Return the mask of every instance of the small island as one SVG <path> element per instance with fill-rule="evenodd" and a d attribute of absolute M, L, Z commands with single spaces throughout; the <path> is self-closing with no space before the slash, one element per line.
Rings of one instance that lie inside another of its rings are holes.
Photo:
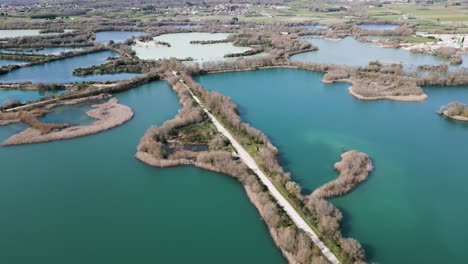
<path fill-rule="evenodd" d="M 352 190 L 359 184 L 367 179 L 373 168 L 371 159 L 364 153 L 353 150 L 345 152 L 341 156 L 342 160 L 334 164 L 335 169 L 340 173 L 337 179 L 325 184 L 317 189 L 312 194 L 313 197 L 320 199 L 344 195 Z"/>
<path fill-rule="evenodd" d="M 130 107 L 118 103 L 117 98 L 112 98 L 107 102 L 100 104 L 93 105 L 93 109 L 85 113 L 90 117 L 97 119 L 93 124 L 86 126 L 72 126 L 68 124 L 49 124 L 40 122 L 34 115 L 33 113 L 25 112 L 18 112 L 16 118 L 30 126 L 30 128 L 12 136 L 3 142 L 3 146 L 12 145 L 16 145 L 37 143 L 68 139 L 98 133 L 112 128 L 121 125 L 129 120 L 133 117 L 133 112 Z"/>
<path fill-rule="evenodd" d="M 450 118 L 453 119 L 460 121 L 468 122 L 468 105 L 458 102 L 452 102 L 448 104 L 443 106 L 439 109 L 438 113 Z"/>

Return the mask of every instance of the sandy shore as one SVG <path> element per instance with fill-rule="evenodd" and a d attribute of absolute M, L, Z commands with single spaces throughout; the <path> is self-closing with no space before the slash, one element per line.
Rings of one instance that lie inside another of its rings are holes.
<path fill-rule="evenodd" d="M 33 128 L 29 128 L 19 133 L 14 135 L 3 142 L 3 145 L 13 145 L 37 143 L 68 139 L 89 135 L 101 132 L 123 124 L 133 117 L 133 112 L 130 107 L 124 105 L 118 104 L 118 99 L 112 98 L 107 102 L 102 104 L 94 105 L 94 109 L 87 112 L 87 115 L 98 120 L 91 125 L 85 126 L 75 126 L 66 128 L 59 131 L 53 131 L 44 135 L 38 130 Z"/>
<path fill-rule="evenodd" d="M 447 111 L 442 112 L 443 115 L 447 117 L 455 120 L 460 121 L 468 122 L 468 117 L 461 116 L 455 115 L 456 116 L 451 116 L 447 114 Z"/>
<path fill-rule="evenodd" d="M 424 93 L 420 95 L 413 95 L 397 96 L 387 95 L 368 97 L 370 96 L 364 96 L 357 93 L 353 90 L 353 86 L 351 86 L 348 89 L 349 93 L 353 96 L 361 100 L 381 100 L 385 99 L 404 102 L 420 102 L 425 100 L 428 96 Z M 330 84 L 336 82 L 346 82 L 350 83 L 354 85 L 354 83 L 352 80 L 348 79 L 331 80 L 327 79 L 326 74 L 322 80 L 322 82 L 326 84 Z"/>
<path fill-rule="evenodd" d="M 420 95 L 415 95 L 395 96 L 388 95 L 382 96 L 368 97 L 357 94 L 353 89 L 353 86 L 352 86 L 348 88 L 349 93 L 355 97 L 362 100 L 381 100 L 385 99 L 398 101 L 407 102 L 420 102 L 425 100 L 428 96 L 424 93 Z"/>

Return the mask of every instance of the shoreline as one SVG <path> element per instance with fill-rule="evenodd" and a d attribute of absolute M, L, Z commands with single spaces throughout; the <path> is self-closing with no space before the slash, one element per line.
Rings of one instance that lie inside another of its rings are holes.
<path fill-rule="evenodd" d="M 458 115 L 451 116 L 447 114 L 447 111 L 443 111 L 442 114 L 443 115 L 446 117 L 457 121 L 468 122 L 468 117 L 466 117 Z"/>
<path fill-rule="evenodd" d="M 368 97 L 357 94 L 353 89 L 353 85 L 348 88 L 349 93 L 353 96 L 361 100 L 369 100 L 367 101 L 376 100 L 382 100 L 386 99 L 391 100 L 402 102 L 421 102 L 427 99 L 428 95 L 424 93 L 420 95 L 414 95 L 396 96 L 386 95 L 382 96 Z"/>
<path fill-rule="evenodd" d="M 145 164 L 149 166 L 160 168 L 164 168 L 180 166 L 185 166 L 189 165 L 201 169 L 218 173 L 231 177 L 237 178 L 236 177 L 228 174 L 213 166 L 207 164 L 186 159 L 169 160 L 165 160 L 165 162 L 161 162 L 161 159 L 158 159 L 147 153 L 146 152 L 138 151 L 135 156 L 136 159 Z M 281 247 L 278 238 L 278 232 L 274 228 L 270 227 L 264 219 L 261 208 L 263 207 L 256 196 L 258 196 L 252 189 L 249 185 L 244 184 L 240 182 L 250 202 L 259 212 L 263 222 L 264 222 L 274 242 L 276 247 L 281 251 L 284 258 L 290 263 L 296 263 L 294 256 L 288 251 Z"/>
<path fill-rule="evenodd" d="M 350 94 L 356 98 L 362 100 L 372 101 L 375 100 L 390 100 L 402 102 L 421 102 L 427 99 L 428 95 L 424 93 L 420 95 L 412 95 L 394 96 L 390 95 L 374 96 L 365 96 L 358 94 L 355 90 L 354 92 L 353 86 L 356 85 L 355 82 L 350 79 L 329 80 L 324 77 L 321 81 L 326 84 L 331 84 L 335 82 L 346 82 L 351 84 L 351 85 L 348 89 L 349 94 Z"/>
<path fill-rule="evenodd" d="M 318 199 L 325 199 L 342 196 L 354 190 L 358 185 L 367 180 L 374 168 L 371 158 L 365 153 L 354 150 L 351 150 L 340 154 L 341 160 L 335 163 L 334 166 L 335 170 L 339 172 L 339 175 L 334 179 L 324 184 L 313 191 L 311 196 Z"/>
<path fill-rule="evenodd" d="M 86 126 L 76 126 L 68 127 L 58 131 L 53 131 L 43 135 L 39 130 L 30 127 L 25 130 L 10 137 L 2 143 L 3 146 L 18 145 L 26 144 L 41 143 L 75 138 L 94 134 L 105 131 L 123 124 L 130 120 L 134 114 L 130 107 L 118 103 L 117 98 L 111 98 L 108 102 L 92 106 L 95 108 L 85 113 L 89 116 L 97 120 L 93 124 Z"/>

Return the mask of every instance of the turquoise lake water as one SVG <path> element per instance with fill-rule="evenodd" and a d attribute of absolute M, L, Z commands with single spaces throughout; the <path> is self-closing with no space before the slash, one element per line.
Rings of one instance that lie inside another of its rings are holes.
<path fill-rule="evenodd" d="M 131 106 L 135 113 L 134 118 L 122 126 L 103 133 L 76 139 L 51 143 L 12 147 L 0 147 L 0 165 L 2 172 L 0 178 L 0 235 L 0 263 L 19 264 L 130 263 L 226 263 L 230 264 L 247 263 L 285 263 L 284 259 L 272 240 L 256 209 L 251 205 L 241 185 L 231 177 L 190 167 L 163 169 L 152 168 L 141 163 L 134 158 L 139 139 L 150 125 L 156 125 L 172 118 L 180 107 L 177 96 L 165 82 L 154 82 L 117 95 L 121 103 Z M 25 125 L 16 124 L 0 128 L 0 137 L 2 141 L 12 134 L 23 129 Z M 69 113 L 63 113 L 66 119 Z"/>
<path fill-rule="evenodd" d="M 208 89 L 218 91 L 232 98 L 239 106 L 240 114 L 244 120 L 267 134 L 280 151 L 282 165 L 291 171 L 294 179 L 302 185 L 306 194 L 337 176 L 332 165 L 338 161 L 343 151 L 354 149 L 368 153 L 373 160 L 375 169 L 368 180 L 351 193 L 333 201 L 344 213 L 343 233 L 358 240 L 365 246 L 369 262 L 388 263 L 466 263 L 465 251 L 468 240 L 468 206 L 464 201 L 468 200 L 468 194 L 465 190 L 468 185 L 468 165 L 465 161 L 468 147 L 468 124 L 450 120 L 435 113 L 440 106 L 455 100 L 468 103 L 468 87 L 438 87 L 424 88 L 430 98 L 420 103 L 406 103 L 390 101 L 361 101 L 349 95 L 347 89 L 350 84 L 322 84 L 323 73 L 289 69 L 276 69 L 251 72 L 228 73 L 202 76 L 197 79 Z"/>
<path fill-rule="evenodd" d="M 19 82 L 46 83 L 69 83 L 91 81 L 113 81 L 129 79 L 138 75 L 136 74 L 126 73 L 98 75 L 80 76 L 73 75 L 73 70 L 82 67 L 82 68 L 105 63 L 108 57 L 114 57 L 118 56 L 118 53 L 111 51 L 103 51 L 54 61 L 43 64 L 27 67 L 12 71 L 6 74 L 0 75 L 0 82 L 4 83 Z"/>
<path fill-rule="evenodd" d="M 386 48 L 382 48 L 376 45 L 360 42 L 350 36 L 338 41 L 329 40 L 313 37 L 308 37 L 305 39 L 320 48 L 316 51 L 301 53 L 291 56 L 292 61 L 308 62 L 354 66 L 365 66 L 371 61 L 402 62 L 406 68 L 412 68 L 418 65 L 434 65 L 450 62 L 446 59 L 430 55 L 422 54 L 415 54 L 403 49 Z M 459 66 L 468 67 L 468 56 L 465 56 L 466 60 Z"/>
<path fill-rule="evenodd" d="M 20 90 L 0 90 L 0 104 L 9 99 L 15 99 L 19 100 L 23 103 L 24 103 L 31 100 L 36 100 L 40 98 L 50 96 L 55 94 L 65 92 L 63 91 L 42 91 Z"/>

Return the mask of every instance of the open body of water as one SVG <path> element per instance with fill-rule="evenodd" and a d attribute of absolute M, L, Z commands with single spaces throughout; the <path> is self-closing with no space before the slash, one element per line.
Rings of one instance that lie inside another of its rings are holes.
<path fill-rule="evenodd" d="M 93 105 L 105 102 L 106 100 L 98 100 L 100 101 L 85 102 L 77 104 L 71 105 L 66 105 L 58 106 L 52 109 L 48 114 L 41 117 L 38 119 L 42 122 L 49 123 L 66 123 L 74 125 L 90 125 L 98 120 L 87 116 L 86 112 L 92 109 Z"/>
<path fill-rule="evenodd" d="M 347 236 L 356 238 L 365 246 L 369 262 L 386 263 L 466 263 L 465 249 L 468 242 L 468 212 L 466 187 L 468 183 L 468 165 L 465 161 L 468 147 L 468 124 L 454 121 L 435 114 L 440 106 L 452 101 L 468 102 L 468 87 L 438 87 L 424 88 L 429 97 L 426 101 L 418 103 L 406 103 L 391 101 L 361 101 L 351 96 L 346 89 L 351 85 L 345 83 L 325 84 L 321 83 L 322 73 L 291 69 L 274 69 L 257 71 L 206 75 L 196 79 L 208 89 L 218 91 L 232 98 L 238 105 L 242 119 L 267 134 L 279 149 L 282 163 L 292 174 L 293 179 L 302 185 L 305 194 L 338 176 L 333 167 L 334 163 L 340 160 L 340 155 L 343 151 L 354 149 L 368 153 L 373 160 L 375 168 L 368 180 L 348 195 L 332 200 L 344 213 L 343 232 Z"/>
<path fill-rule="evenodd" d="M 102 51 L 94 53 L 67 58 L 46 63 L 18 69 L 10 72 L 6 74 L 0 75 L 0 82 L 4 83 L 21 82 L 44 83 L 70 83 L 92 81 L 114 81 L 126 79 L 130 79 L 138 75 L 137 74 L 127 73 L 97 75 L 79 76 L 73 75 L 74 69 L 88 67 L 105 63 L 108 57 L 114 57 L 118 56 L 118 53 L 111 51 Z"/>
<path fill-rule="evenodd" d="M 358 27 L 363 29 L 370 30 L 378 31 L 389 30 L 394 30 L 399 27 L 399 25 L 393 24 L 359 24 Z"/>
<path fill-rule="evenodd" d="M 133 45 L 132 48 L 140 59 L 164 59 L 173 57 L 180 59 L 192 58 L 198 62 L 220 60 L 231 59 L 233 58 L 224 58 L 224 55 L 232 53 L 241 53 L 251 49 L 246 47 L 237 47 L 230 43 L 222 43 L 202 45 L 198 44 L 190 44 L 190 41 L 201 40 L 207 41 L 212 40 L 222 40 L 227 38 L 230 34 L 222 33 L 177 33 L 173 34 L 166 34 L 155 37 L 155 41 L 161 41 L 170 43 L 172 47 L 164 47 L 153 45 L 146 47 Z"/>
<path fill-rule="evenodd" d="M 96 37 L 95 42 L 96 42 L 107 45 L 111 40 L 115 42 L 116 43 L 120 43 L 134 36 L 136 37 L 147 34 L 145 32 L 137 31 L 100 31 L 102 32 L 97 32 L 95 33 Z"/>
<path fill-rule="evenodd" d="M 28 101 L 33 101 L 38 99 L 56 94 L 65 92 L 67 90 L 48 91 L 26 90 L 20 90 L 13 89 L 9 90 L 0 90 L 0 106 L 5 100 L 12 99 L 16 99 L 24 103 Z"/>
<path fill-rule="evenodd" d="M 307 37 L 306 39 L 319 48 L 317 51 L 306 52 L 297 54 L 290 57 L 291 61 L 309 62 L 325 64 L 332 64 L 352 66 L 366 66 L 369 62 L 377 60 L 387 62 L 394 62 L 403 63 L 404 67 L 412 69 L 419 65 L 435 65 L 449 63 L 449 60 L 444 58 L 425 54 L 415 54 L 403 49 L 389 48 L 383 48 L 372 44 L 360 42 L 351 37 L 347 37 L 341 40 L 337 41 L 313 37 Z M 463 57 L 467 59 L 458 67 L 468 67 L 468 56 Z"/>
<path fill-rule="evenodd" d="M 16 264 L 45 263 L 49 264 L 156 263 L 225 263 L 229 264 L 248 263 L 254 264 L 261 263 L 282 264 L 286 262 L 274 244 L 256 209 L 251 205 L 241 185 L 231 177 L 190 167 L 159 169 L 147 166 L 133 158 L 139 139 L 151 125 L 158 125 L 175 116 L 180 106 L 177 96 L 165 82 L 160 81 L 147 84 L 117 95 L 120 102 L 131 107 L 135 113 L 134 118 L 122 126 L 96 135 L 59 142 L 12 147 L 0 147 L 0 166 L 2 171 L 0 178 L 0 237 L 0 263 Z M 0 141 L 25 128 L 22 124 L 0 127 Z M 57 115 L 55 120 L 68 120 L 71 112 L 62 112 L 63 116 Z"/>

